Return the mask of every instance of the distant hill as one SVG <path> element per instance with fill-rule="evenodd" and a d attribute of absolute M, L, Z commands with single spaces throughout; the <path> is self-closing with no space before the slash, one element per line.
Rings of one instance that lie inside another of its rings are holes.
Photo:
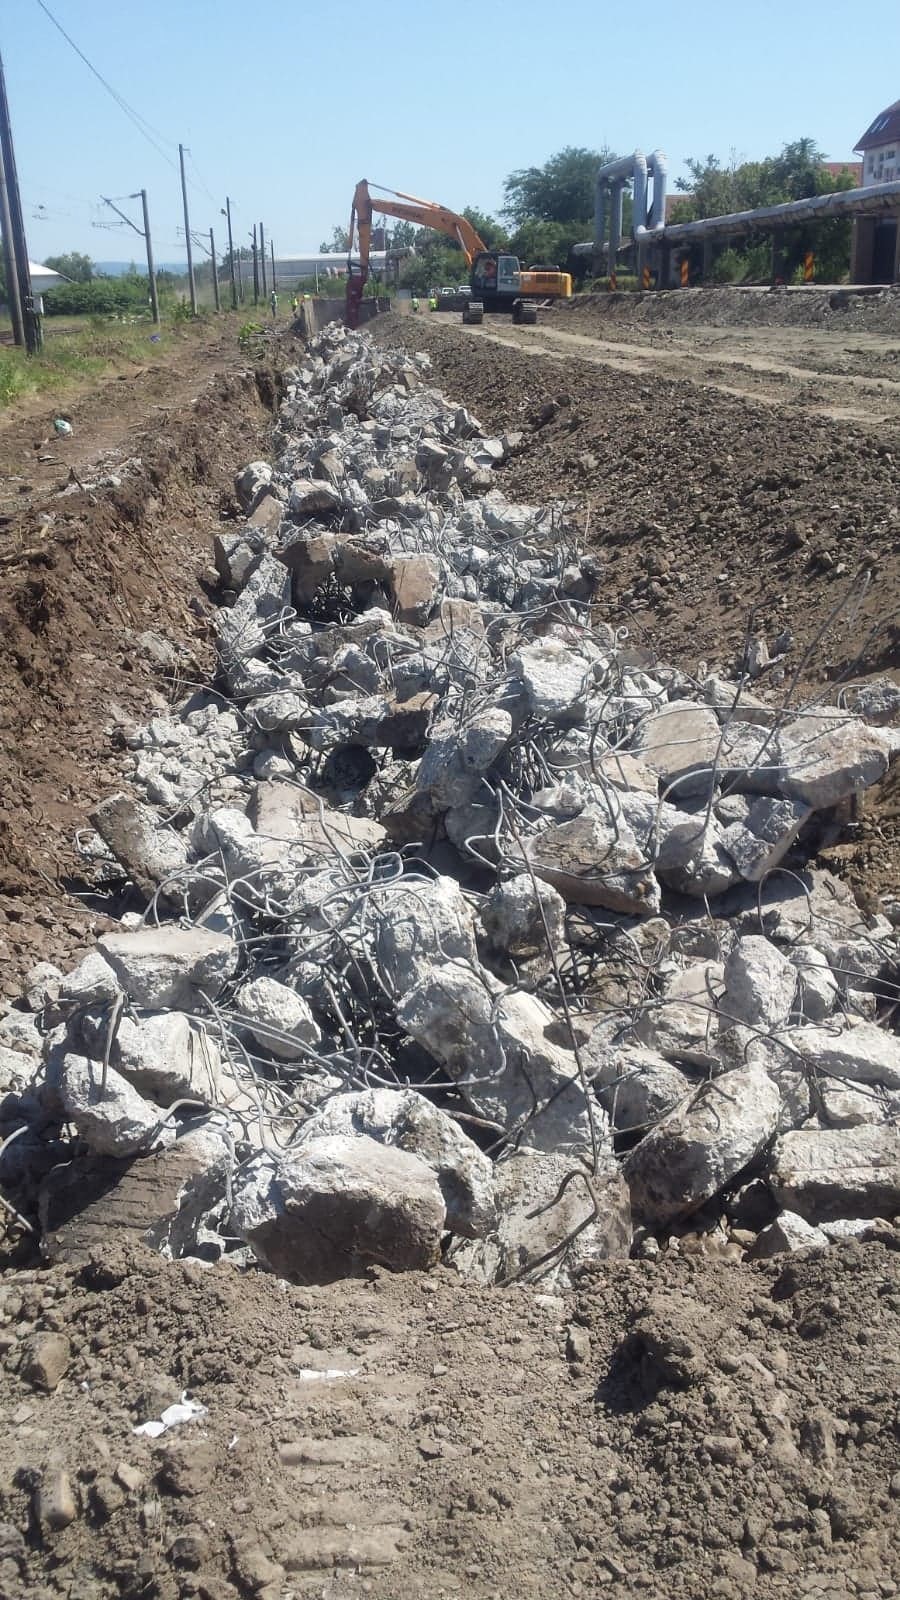
<path fill-rule="evenodd" d="M 145 264 L 139 261 L 96 261 L 94 265 L 96 272 L 106 276 L 117 277 L 128 273 L 131 268 L 132 264 L 136 264 L 139 271 L 145 271 Z M 188 272 L 186 262 L 173 263 L 157 262 L 156 267 L 157 272 L 164 271 L 172 272 L 176 275 L 184 275 Z"/>

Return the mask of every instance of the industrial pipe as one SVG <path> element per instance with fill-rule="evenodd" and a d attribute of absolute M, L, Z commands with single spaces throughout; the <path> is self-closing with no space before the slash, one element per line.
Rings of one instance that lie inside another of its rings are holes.
<path fill-rule="evenodd" d="M 649 231 L 654 232 L 665 225 L 665 208 L 667 184 L 667 162 L 664 152 L 656 149 L 647 160 L 647 166 L 653 177 L 653 198 L 648 223 Z"/>
<path fill-rule="evenodd" d="M 733 236 L 807 220 L 877 213 L 896 213 L 900 208 L 900 179 L 891 182 L 831 193 L 696 221 L 669 225 L 659 231 L 659 242 L 674 245 L 709 236 Z M 586 247 L 574 246 L 577 253 L 591 252 L 592 244 L 588 243 Z"/>

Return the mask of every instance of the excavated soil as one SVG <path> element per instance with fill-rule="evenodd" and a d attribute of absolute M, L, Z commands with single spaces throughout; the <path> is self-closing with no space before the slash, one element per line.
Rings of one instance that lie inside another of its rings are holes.
<path fill-rule="evenodd" d="M 542 329 L 514 329 L 508 319 L 487 319 L 483 331 L 432 319 L 391 316 L 373 324 L 376 339 L 425 348 L 434 362 L 435 383 L 468 405 L 491 430 L 522 429 L 522 452 L 497 472 L 498 486 L 513 499 L 562 499 L 605 565 L 598 613 L 654 656 L 696 672 L 735 665 L 748 629 L 774 639 L 789 629 L 794 644 L 784 664 L 788 681 L 799 671 L 799 689 L 832 700 L 840 685 L 874 676 L 898 676 L 900 658 L 900 522 L 896 484 L 900 429 L 885 430 L 879 438 L 850 424 L 831 422 L 656 374 L 651 380 L 596 366 L 569 354 L 535 353 Z M 833 862 L 865 897 L 896 891 L 900 883 L 900 789 L 896 775 L 867 801 L 852 838 L 845 839 Z"/>
<path fill-rule="evenodd" d="M 900 1301 L 899 1236 L 886 1229 L 884 1240 L 751 1267 L 687 1255 L 596 1267 L 567 1303 L 524 1289 L 462 1289 L 448 1271 L 298 1288 L 223 1264 L 214 1270 L 111 1249 L 82 1267 L 0 1278 L 4 1309 L 2 1395 L 6 1425 L 0 1438 L 0 1594 L 7 1600 L 107 1600 L 126 1595 L 150 1600 L 376 1596 L 378 1600 L 647 1595 L 649 1600 L 794 1596 L 892 1597 L 900 1580 L 900 1418 L 897 1395 Z M 30 1339 L 57 1329 L 71 1340 L 71 1362 L 56 1390 L 46 1394 L 29 1377 Z M 66 1528 L 49 1532 L 34 1515 L 38 1485 L 49 1495 L 59 1470 L 68 1477 L 76 1515 Z M 153 1441 L 132 1432 L 186 1391 L 207 1413 Z"/>
<path fill-rule="evenodd" d="M 146 426 L 157 390 L 153 373 L 142 414 L 133 395 L 117 421 L 108 409 L 115 384 L 105 384 L 106 410 L 93 422 L 98 397 L 85 397 L 77 441 L 80 465 L 72 482 L 56 468 L 57 488 L 48 492 L 30 485 L 18 513 L 4 517 L 0 567 L 0 984 L 0 994 L 18 994 L 20 976 L 39 959 L 65 960 L 103 929 L 102 904 L 84 893 L 73 835 L 85 824 L 91 804 L 116 784 L 115 726 L 131 716 L 141 719 L 166 706 L 187 682 L 207 680 L 212 660 L 201 582 L 210 565 L 211 537 L 224 515 L 234 515 L 233 478 L 237 465 L 266 450 L 278 382 L 271 370 L 248 371 L 233 342 L 228 356 L 217 349 L 214 369 L 198 360 L 199 374 L 181 374 L 182 398 L 152 428 Z M 41 424 L 31 418 L 11 421 L 0 434 L 5 487 L 17 481 L 17 460 Z M 168 659 L 148 632 L 174 648 Z M 177 395 L 179 378 L 168 373 L 170 388 Z M 141 414 L 143 427 L 128 423 Z"/>

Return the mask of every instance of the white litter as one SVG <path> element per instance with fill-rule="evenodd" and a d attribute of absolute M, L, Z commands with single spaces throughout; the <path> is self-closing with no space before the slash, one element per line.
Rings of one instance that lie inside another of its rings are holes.
<path fill-rule="evenodd" d="M 321 1369 L 300 1368 L 297 1375 L 300 1382 L 325 1382 L 338 1380 L 344 1378 L 353 1378 L 359 1375 L 361 1369 L 357 1368 L 349 1369 Z"/>
<path fill-rule="evenodd" d="M 197 1402 L 188 1399 L 184 1391 L 181 1402 L 170 1406 L 163 1411 L 159 1419 L 150 1420 L 133 1428 L 133 1434 L 153 1438 L 157 1438 L 174 1427 L 207 1415 L 207 1408 Z"/>

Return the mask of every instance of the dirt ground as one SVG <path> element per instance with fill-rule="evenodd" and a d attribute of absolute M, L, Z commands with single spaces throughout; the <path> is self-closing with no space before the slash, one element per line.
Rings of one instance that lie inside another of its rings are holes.
<path fill-rule="evenodd" d="M 888 1229 L 883 1241 L 749 1267 L 685 1256 L 596 1267 L 567 1302 L 525 1289 L 462 1289 L 448 1270 L 300 1289 L 226 1265 L 211 1270 L 109 1247 L 89 1265 L 0 1279 L 3 1429 L 0 1439 L 0 1593 L 5 1600 L 234 1599 L 244 1597 L 406 1600 L 648 1596 L 647 1600 L 895 1595 L 900 1577 L 900 1416 L 897 1393 L 900 1334 L 900 1237 Z M 57 1389 L 45 1393 L 34 1380 L 34 1341 L 57 1329 L 70 1341 L 70 1361 Z M 152 1442 L 132 1430 L 181 1398 L 184 1389 L 207 1413 Z M 50 1532 L 34 1516 L 38 1488 L 50 1499 L 62 1471 L 69 1482 L 74 1520 Z"/>
<path fill-rule="evenodd" d="M 46 1267 L 10 1247 L 0 1263 L 0 1600 L 356 1600 L 501 1600 L 648 1596 L 648 1600 L 889 1600 L 900 1593 L 900 1231 L 882 1225 L 872 1240 L 755 1266 L 718 1258 L 691 1241 L 654 1259 L 596 1266 L 565 1300 L 529 1289 L 463 1287 L 450 1270 L 295 1289 L 250 1267 L 172 1263 L 110 1236 L 92 1260 Z M 789 626 L 803 690 L 834 694 L 838 678 L 897 671 L 898 546 L 893 424 L 878 432 L 705 383 L 700 362 L 675 375 L 542 348 L 568 311 L 531 331 L 381 319 L 375 337 L 428 348 L 438 382 L 492 428 L 522 428 L 525 448 L 497 477 L 508 495 L 566 498 L 605 565 L 601 612 L 649 649 L 696 669 L 733 660 L 751 615 L 771 638 Z M 39 954 L 65 962 L 103 922 L 97 902 L 80 903 L 72 838 L 94 798 L 117 784 L 116 709 L 140 717 L 210 669 L 205 586 L 211 532 L 231 514 L 234 469 L 266 448 L 277 375 L 249 371 L 233 346 L 170 378 L 164 418 L 156 374 L 116 425 L 113 387 L 97 399 L 96 449 L 79 427 L 77 473 L 85 485 L 119 466 L 120 485 L 62 488 L 67 472 L 32 485 L 3 529 L 0 582 L 0 971 L 7 993 Z M 832 851 L 867 895 L 897 887 L 900 793 L 895 780 Z M 131 1431 L 186 1392 L 206 1412 L 154 1441 Z M 0 462 L 19 473 L 34 417 L 0 430 Z M 61 1378 L 43 1389 L 39 1361 L 54 1333 Z M 178 647 L 176 662 L 161 665 L 147 629 Z M 645 349 L 632 327 L 621 350 Z"/>
<path fill-rule="evenodd" d="M 234 335 L 214 332 L 204 344 L 193 340 L 165 364 L 132 375 L 124 386 L 114 376 L 70 403 L 76 434 L 50 447 L 56 462 L 28 464 L 51 429 L 54 412 L 5 413 L 0 424 L 0 497 L 16 508 L 0 517 L 0 932 L 0 994 L 16 995 L 20 976 L 39 958 L 66 959 L 102 929 L 102 905 L 84 896 L 74 838 L 94 801 L 117 784 L 115 724 L 130 716 L 144 717 L 168 703 L 180 683 L 207 679 L 211 660 L 202 579 L 210 564 L 210 540 L 223 515 L 234 514 L 233 477 L 236 466 L 266 449 L 276 388 L 273 372 L 249 370 Z M 148 632 L 177 647 L 174 659 L 162 660 Z"/>
<path fill-rule="evenodd" d="M 785 691 L 799 672 L 794 699 L 818 695 L 833 700 L 841 687 L 900 669 L 900 509 L 896 503 L 900 416 L 874 433 L 849 420 L 812 416 L 781 390 L 778 401 L 709 385 L 697 352 L 674 358 L 654 324 L 636 342 L 616 347 L 609 357 L 607 333 L 626 327 L 635 342 L 637 325 L 602 306 L 544 314 L 537 328 L 514 327 L 508 318 L 489 317 L 481 328 L 465 327 L 455 318 L 390 316 L 375 324 L 376 337 L 427 349 L 438 384 L 467 403 L 488 429 L 522 429 L 522 451 L 497 473 L 498 484 L 511 498 L 562 498 L 605 567 L 597 615 L 629 632 L 636 645 L 701 676 L 709 669 L 730 668 L 741 653 L 748 626 L 772 644 L 787 630 L 793 640 L 785 664 Z M 844 841 L 831 863 L 873 897 L 900 886 L 900 785 L 895 777 L 870 798 L 852 840 Z M 792 330 L 798 342 L 810 345 L 817 360 L 838 335 Z M 746 334 L 769 351 L 783 349 L 783 331 Z M 579 333 L 577 347 L 557 331 L 562 323 L 597 329 L 600 338 Z M 684 336 L 733 338 L 746 336 L 704 326 Z M 645 365 L 640 375 L 622 363 L 637 350 Z"/>

